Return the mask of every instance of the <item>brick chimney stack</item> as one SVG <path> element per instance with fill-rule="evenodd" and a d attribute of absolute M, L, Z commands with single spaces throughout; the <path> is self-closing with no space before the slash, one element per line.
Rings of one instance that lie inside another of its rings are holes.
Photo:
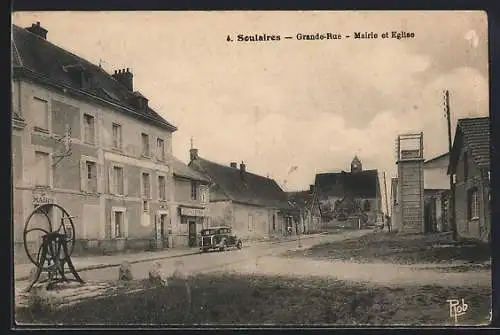
<path fill-rule="evenodd" d="M 129 91 L 133 92 L 133 75 L 128 68 L 125 69 L 115 70 L 113 75 L 112 76 L 112 77 L 126 87 Z"/>
<path fill-rule="evenodd" d="M 314 185 L 310 185 L 310 187 L 309 191 L 311 194 L 315 192 L 314 191 L 315 186 Z"/>
<path fill-rule="evenodd" d="M 32 24 L 31 27 L 24 28 L 28 31 L 46 40 L 47 38 L 47 34 L 48 30 L 47 30 L 41 26 L 39 21 L 37 21 L 36 24 Z"/>
<path fill-rule="evenodd" d="M 243 161 L 242 161 L 240 165 L 240 173 L 242 180 L 245 180 L 246 166 Z"/>

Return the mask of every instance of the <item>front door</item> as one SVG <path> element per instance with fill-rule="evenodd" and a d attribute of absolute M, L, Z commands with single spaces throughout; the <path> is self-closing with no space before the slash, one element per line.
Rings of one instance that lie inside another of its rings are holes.
<path fill-rule="evenodd" d="M 192 220 L 189 220 L 188 223 L 188 231 L 189 239 L 188 244 L 189 242 L 189 247 L 196 247 L 197 245 L 197 238 L 196 225 L 196 221 Z"/>
<path fill-rule="evenodd" d="M 161 215 L 160 216 L 160 236 L 164 248 L 168 248 L 169 247 L 168 242 L 168 238 L 167 219 L 167 215 L 163 214 Z"/>

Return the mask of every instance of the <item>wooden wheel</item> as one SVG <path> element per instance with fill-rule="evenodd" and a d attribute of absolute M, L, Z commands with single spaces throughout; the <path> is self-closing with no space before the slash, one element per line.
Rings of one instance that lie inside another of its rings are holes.
<path fill-rule="evenodd" d="M 72 254 L 75 244 L 75 230 L 72 218 L 64 208 L 56 204 L 44 204 L 37 207 L 28 217 L 25 223 L 24 228 L 23 241 L 25 250 L 28 257 L 33 264 L 39 268 L 48 269 L 53 267 L 66 257 L 60 248 L 56 246 L 49 248 L 45 262 L 42 263 L 41 257 L 43 241 L 45 236 L 51 233 L 56 232 L 63 235 L 64 241 L 67 246 L 68 252 L 68 257 Z M 53 222 L 53 220 L 60 222 Z"/>

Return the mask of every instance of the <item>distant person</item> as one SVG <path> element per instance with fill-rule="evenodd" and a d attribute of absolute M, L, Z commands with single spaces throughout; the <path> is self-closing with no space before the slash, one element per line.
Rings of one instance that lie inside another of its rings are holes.
<path fill-rule="evenodd" d="M 386 223 L 389 233 L 391 230 L 391 219 L 387 214 L 385 217 L 386 221 Z"/>

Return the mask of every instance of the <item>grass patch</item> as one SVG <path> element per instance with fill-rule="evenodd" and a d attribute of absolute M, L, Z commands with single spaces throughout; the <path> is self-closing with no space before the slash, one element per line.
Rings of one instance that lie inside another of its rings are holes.
<path fill-rule="evenodd" d="M 128 324 L 159 324 L 163 325 L 184 324 L 282 324 L 389 325 L 420 325 L 427 324 L 442 325 L 451 323 L 448 306 L 446 300 L 452 298 L 464 298 L 469 307 L 467 314 L 459 320 L 464 324 L 486 323 L 491 303 L 491 287 L 459 287 L 453 288 L 434 286 L 408 287 L 393 288 L 351 283 L 330 279 L 296 279 L 281 277 L 247 276 L 228 274 L 222 275 L 200 275 L 187 279 L 191 292 L 191 302 L 187 297 L 184 281 L 171 282 L 168 287 L 156 287 L 145 291 L 118 295 L 97 300 L 85 301 L 72 306 L 63 307 L 57 311 L 46 309 L 33 311 L 28 308 L 19 308 L 16 312 L 16 321 L 23 323 L 75 325 L 118 324 L 122 326 Z M 138 281 L 134 285 L 145 285 Z"/>
<path fill-rule="evenodd" d="M 489 244 L 478 241 L 465 241 L 455 242 L 451 241 L 451 235 L 447 233 L 423 235 L 418 234 L 410 235 L 401 235 L 391 232 L 374 232 L 363 236 L 339 241 L 316 245 L 305 252 L 287 252 L 286 256 L 293 256 L 348 260 L 354 260 L 363 262 L 382 261 L 404 264 L 427 263 L 439 263 L 461 261 L 478 264 L 489 261 L 491 253 Z"/>

